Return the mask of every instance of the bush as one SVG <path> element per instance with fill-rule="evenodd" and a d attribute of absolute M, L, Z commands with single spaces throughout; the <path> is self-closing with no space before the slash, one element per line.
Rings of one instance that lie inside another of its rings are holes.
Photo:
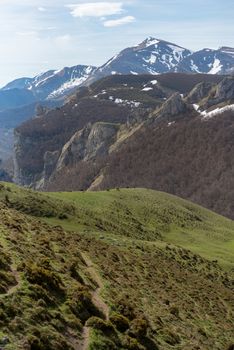
<path fill-rule="evenodd" d="M 145 348 L 135 339 L 127 335 L 126 335 L 123 340 L 122 343 L 123 346 L 129 350 L 145 350 Z"/>
<path fill-rule="evenodd" d="M 90 319 L 86 322 L 86 326 L 89 327 L 99 330 L 105 333 L 108 332 L 115 332 L 114 328 L 111 322 L 105 321 L 103 319 L 93 316 L 95 317 L 88 318 Z"/>
<path fill-rule="evenodd" d="M 130 330 L 130 334 L 135 336 L 137 338 L 141 338 L 146 336 L 148 327 L 148 323 L 146 319 L 144 318 L 139 318 L 141 317 L 134 319 L 131 323 Z"/>
<path fill-rule="evenodd" d="M 113 313 L 110 317 L 110 322 L 116 327 L 118 331 L 123 332 L 125 332 L 129 327 L 129 321 L 126 317 L 121 315 L 117 313 Z"/>
<path fill-rule="evenodd" d="M 43 263 L 39 265 L 35 263 L 31 265 L 26 265 L 26 276 L 29 282 L 33 284 L 37 284 L 41 286 L 42 286 L 48 290 L 55 291 L 60 293 L 64 293 L 64 291 L 62 283 L 60 276 L 53 272 L 49 265 L 45 264 L 47 263 L 41 262 Z"/>
<path fill-rule="evenodd" d="M 78 289 L 72 292 L 71 292 L 66 303 L 70 309 L 72 313 L 78 317 L 82 322 L 85 322 L 92 316 L 102 317 L 103 316 L 98 308 L 93 304 L 92 300 L 92 296 L 87 289 L 81 286 L 82 289 Z"/>

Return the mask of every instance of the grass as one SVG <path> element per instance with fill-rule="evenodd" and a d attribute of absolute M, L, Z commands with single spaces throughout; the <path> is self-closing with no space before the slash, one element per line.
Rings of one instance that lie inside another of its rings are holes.
<path fill-rule="evenodd" d="M 196 205 L 167 194 L 143 189 L 117 189 L 103 192 L 55 193 L 38 193 L 9 184 L 1 183 L 0 189 L 0 272 L 3 277 L 0 282 L 0 341 L 7 335 L 9 342 L 4 349 L 75 350 L 74 343 L 79 344 L 84 324 L 90 324 L 89 350 L 98 349 L 146 350 L 195 349 L 199 347 L 203 349 L 226 350 L 233 341 L 234 316 L 233 275 L 234 263 L 233 259 L 234 223 Z M 90 260 L 103 283 L 100 296 L 109 307 L 110 320 L 104 320 L 98 307 L 91 300 L 96 287 L 84 260 L 84 255 Z M 6 292 L 15 284 L 12 266 L 20 279 L 18 286 L 10 296 Z"/>
<path fill-rule="evenodd" d="M 66 229 L 76 229 L 97 232 L 106 233 L 150 241 L 156 241 L 159 237 L 165 242 L 186 248 L 211 260 L 218 260 L 221 265 L 227 269 L 232 269 L 234 265 L 234 222 L 218 215 L 210 211 L 174 196 L 160 192 L 142 189 L 122 189 L 99 192 L 79 192 L 57 193 L 48 193 L 48 196 L 64 201 L 69 205 L 73 205 L 76 209 L 76 215 L 71 217 L 67 220 L 60 221 L 60 224 Z M 48 220 L 54 223 L 58 223 L 57 219 L 52 218 Z"/>

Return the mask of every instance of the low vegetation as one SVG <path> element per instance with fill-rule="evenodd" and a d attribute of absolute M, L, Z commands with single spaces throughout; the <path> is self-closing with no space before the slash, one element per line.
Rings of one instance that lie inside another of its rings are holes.
<path fill-rule="evenodd" d="M 23 349 L 43 350 L 58 349 L 98 350 L 105 349 L 138 350 L 201 349 L 230 350 L 233 344 L 234 310 L 233 283 L 234 256 L 233 252 L 234 232 L 233 222 L 202 208 L 180 199 L 163 193 L 140 189 L 132 190 L 117 189 L 96 193 L 89 192 L 71 193 L 37 193 L 8 184 L 2 183 L 0 189 L 0 341 L 0 345 L 4 350 Z"/>

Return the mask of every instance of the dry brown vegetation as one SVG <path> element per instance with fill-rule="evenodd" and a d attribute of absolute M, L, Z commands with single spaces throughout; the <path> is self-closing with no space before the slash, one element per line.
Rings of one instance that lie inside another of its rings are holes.
<path fill-rule="evenodd" d="M 166 121 L 160 125 L 156 125 L 152 119 L 125 141 L 107 157 L 97 157 L 91 161 L 83 161 L 71 162 L 59 172 L 55 173 L 43 189 L 50 191 L 63 190 L 85 190 L 90 188 L 95 180 L 102 174 L 102 179 L 96 189 L 106 189 L 118 187 L 143 187 L 160 190 L 186 198 L 228 217 L 234 218 L 233 193 L 234 156 L 233 139 L 233 112 L 228 112 L 205 121 L 191 114 L 177 117 L 176 123 L 169 126 Z M 30 184 L 41 176 L 45 163 L 44 158 L 46 151 L 58 151 L 59 155 L 62 148 L 76 131 L 82 129 L 85 125 L 99 121 L 129 124 L 147 119 L 150 113 L 175 91 L 186 94 L 199 82 L 219 83 L 221 76 L 173 74 L 169 73 L 157 77 L 144 75 L 140 76 L 118 76 L 108 77 L 96 82 L 89 88 L 80 88 L 64 107 L 47 112 L 42 116 L 27 122 L 15 130 L 20 139 L 17 161 L 23 175 L 30 180 L 25 183 Z M 134 110 L 128 106 L 118 105 L 108 100 L 109 96 L 138 100 L 142 102 L 141 108 Z M 153 78 L 158 80 L 157 88 L 146 92 L 142 91 L 142 87 L 149 83 Z"/>

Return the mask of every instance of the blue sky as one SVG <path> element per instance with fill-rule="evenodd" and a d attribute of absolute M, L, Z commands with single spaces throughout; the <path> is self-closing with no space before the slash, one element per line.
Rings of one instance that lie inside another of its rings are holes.
<path fill-rule="evenodd" d="M 57 69 L 78 64 L 87 64 L 100 65 L 123 48 L 134 45 L 142 41 L 148 36 L 152 36 L 173 42 L 193 50 L 201 49 L 205 47 L 216 48 L 220 46 L 234 46 L 234 0 L 134 0 L 113 1 L 55 0 L 0 0 L 0 86 L 15 78 L 25 76 L 33 76 L 45 70 L 52 69 Z"/>

